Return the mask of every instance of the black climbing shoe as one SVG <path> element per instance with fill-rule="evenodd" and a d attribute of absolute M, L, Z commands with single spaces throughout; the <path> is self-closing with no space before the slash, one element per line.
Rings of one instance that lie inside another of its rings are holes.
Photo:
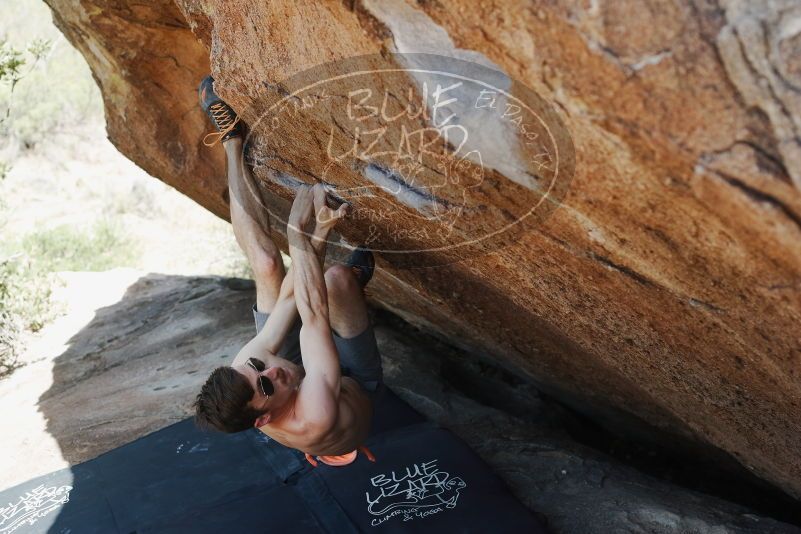
<path fill-rule="evenodd" d="M 364 289 L 371 279 L 374 273 L 375 265 L 374 257 L 371 251 L 363 246 L 358 246 L 351 254 L 346 263 L 353 271 L 361 288 Z"/>
<path fill-rule="evenodd" d="M 201 107 L 207 114 L 218 131 L 210 133 L 204 138 L 203 142 L 208 146 L 212 146 L 219 142 L 223 142 L 229 139 L 242 136 L 242 126 L 237 115 L 230 106 L 226 103 L 214 92 L 213 84 L 214 80 L 210 74 L 202 80 L 198 89 L 199 98 Z"/>

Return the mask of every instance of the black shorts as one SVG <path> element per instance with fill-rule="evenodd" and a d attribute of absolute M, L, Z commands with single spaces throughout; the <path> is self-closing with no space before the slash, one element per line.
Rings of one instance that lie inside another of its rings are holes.
<path fill-rule="evenodd" d="M 367 393 L 375 393 L 383 383 L 383 371 L 380 356 L 372 323 L 370 322 L 365 330 L 356 336 L 349 338 L 340 337 L 336 332 L 331 330 L 339 357 L 342 374 L 356 380 Z M 297 318 L 278 351 L 277 355 L 287 359 L 298 365 L 303 365 L 300 347 L 299 335 L 302 324 L 301 319 Z M 270 314 L 258 312 L 254 304 L 253 311 L 257 334 L 264 326 Z"/>

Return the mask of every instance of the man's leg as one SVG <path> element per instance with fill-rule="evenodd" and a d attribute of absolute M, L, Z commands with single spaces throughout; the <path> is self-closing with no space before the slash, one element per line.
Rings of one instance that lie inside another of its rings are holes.
<path fill-rule="evenodd" d="M 227 163 L 231 220 L 236 240 L 246 256 L 254 275 L 257 293 L 256 309 L 263 314 L 271 312 L 276 301 L 285 272 L 280 252 L 270 236 L 269 220 L 266 213 L 254 196 L 256 185 L 250 172 L 244 163 L 242 155 L 242 139 L 236 136 L 223 143 L 227 157 Z"/>
<path fill-rule="evenodd" d="M 329 318 L 343 373 L 354 379 L 367 391 L 371 394 L 377 393 L 383 381 L 382 365 L 373 328 L 370 322 L 364 293 L 351 267 L 343 265 L 334 265 L 325 272 L 329 309 Z"/>
<path fill-rule="evenodd" d="M 329 310 L 329 318 L 331 327 L 341 338 L 352 338 L 362 333 L 369 325 L 369 320 L 365 296 L 351 268 L 345 265 L 338 264 L 329 268 L 325 273 L 325 280 L 327 289 Z"/>
<path fill-rule="evenodd" d="M 254 275 L 257 292 L 257 302 L 253 309 L 257 333 L 266 325 L 269 313 L 273 311 L 285 274 L 279 250 L 270 237 L 271 233 L 269 213 L 265 209 L 257 186 L 243 159 L 243 141 L 244 129 L 235 112 L 215 92 L 213 78 L 209 75 L 200 82 L 198 92 L 201 107 L 217 130 L 206 136 L 203 143 L 213 147 L 218 140 L 222 141 L 227 157 L 229 196 L 231 219 L 236 239 L 247 258 Z M 300 322 L 297 320 L 277 354 L 293 361 L 300 362 L 299 338 Z M 214 138 L 213 143 L 206 142 L 210 138 Z"/>

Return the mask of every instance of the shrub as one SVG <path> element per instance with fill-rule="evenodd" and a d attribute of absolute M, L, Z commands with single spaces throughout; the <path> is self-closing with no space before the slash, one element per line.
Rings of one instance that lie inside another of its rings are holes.
<path fill-rule="evenodd" d="M 40 270 L 30 259 L 20 253 L 0 261 L 0 377 L 11 372 L 17 365 L 18 357 L 22 347 L 21 343 L 24 332 L 28 331 L 35 332 L 41 329 L 45 322 L 52 318 L 52 311 L 50 307 L 50 301 L 52 282 L 49 274 Z"/>
<path fill-rule="evenodd" d="M 37 260 L 40 268 L 47 272 L 68 271 L 101 271 L 124 265 L 130 264 L 136 256 L 135 244 L 125 235 L 120 225 L 108 219 L 103 219 L 96 223 L 91 232 L 82 232 L 71 226 L 64 225 L 32 233 L 23 238 L 22 248 L 28 256 Z"/>
<path fill-rule="evenodd" d="M 25 236 L 15 248 L 18 252 L 0 261 L 0 378 L 17 368 L 25 332 L 36 332 L 55 317 L 57 310 L 53 309 L 51 297 L 54 280 L 53 273 L 60 271 L 101 271 L 132 263 L 138 251 L 119 225 L 107 220 L 99 220 L 88 233 L 66 225 L 34 232 Z"/>

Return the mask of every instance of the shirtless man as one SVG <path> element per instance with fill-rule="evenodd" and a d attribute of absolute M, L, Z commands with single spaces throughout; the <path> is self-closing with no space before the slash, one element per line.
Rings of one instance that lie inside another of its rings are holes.
<path fill-rule="evenodd" d="M 201 103 L 218 129 L 227 155 L 231 218 L 235 236 L 253 269 L 257 294 L 254 312 L 258 334 L 243 347 L 230 366 L 219 367 L 211 373 L 195 402 L 197 423 L 202 427 L 237 432 L 255 427 L 285 446 L 297 449 L 328 463 L 339 465 L 353 460 L 367 436 L 372 412 L 372 398 L 382 385 L 382 369 L 374 333 L 368 317 L 363 288 L 372 273 L 369 251 L 357 250 L 348 265 L 335 265 L 323 272 L 327 234 L 348 211 L 345 204 L 334 210 L 327 206 L 325 188 L 321 185 L 299 187 L 288 221 L 287 232 L 292 265 L 285 274 L 278 248 L 268 235 L 261 213 L 257 212 L 247 185 L 256 186 L 242 159 L 241 125 L 233 112 L 213 91 L 210 76 L 200 86 Z"/>

